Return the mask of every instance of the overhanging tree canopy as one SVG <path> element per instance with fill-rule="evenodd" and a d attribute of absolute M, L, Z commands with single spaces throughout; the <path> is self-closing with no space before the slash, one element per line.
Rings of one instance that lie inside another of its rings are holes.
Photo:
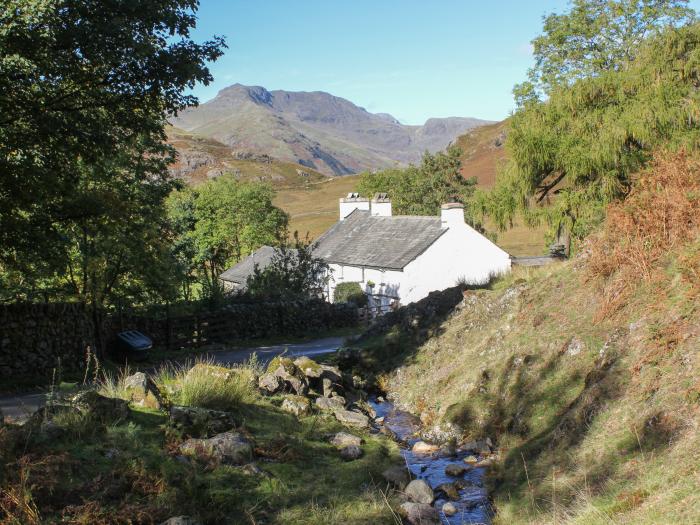
<path fill-rule="evenodd" d="M 625 67 L 608 71 L 569 84 L 559 84 L 552 88 L 546 101 L 531 100 L 516 112 L 511 119 L 507 145 L 510 161 L 491 193 L 479 195 L 480 207 L 491 215 L 501 227 L 506 227 L 519 210 L 532 223 L 545 219 L 557 230 L 569 231 L 576 238 L 586 234 L 601 220 L 605 204 L 624 196 L 630 188 L 632 174 L 647 162 L 656 147 L 697 148 L 700 133 L 698 125 L 700 118 L 700 25 L 669 29 L 645 41 Z M 556 192 L 556 199 L 549 199 Z"/>
<path fill-rule="evenodd" d="M 72 248 L 65 231 L 106 214 L 110 198 L 130 199 L 130 191 L 138 193 L 163 181 L 172 151 L 165 143 L 165 116 L 197 101 L 184 92 L 199 82 L 207 83 L 212 79 L 206 63 L 220 56 L 224 40 L 218 38 L 199 44 L 190 39 L 198 4 L 196 0 L 6 0 L 0 12 L 0 234 L 0 266 L 44 275 L 65 270 Z"/>

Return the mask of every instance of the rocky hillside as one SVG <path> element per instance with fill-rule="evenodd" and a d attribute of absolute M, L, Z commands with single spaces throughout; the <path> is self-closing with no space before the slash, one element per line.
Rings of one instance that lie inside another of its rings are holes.
<path fill-rule="evenodd" d="M 378 382 L 398 404 L 418 414 L 436 438 L 478 439 L 488 437 L 498 443 L 501 458 L 492 471 L 491 493 L 497 507 L 496 523 L 638 523 L 700 523 L 700 496 L 696 489 L 700 460 L 700 354 L 699 312 L 700 222 L 695 211 L 700 193 L 700 164 L 682 157 L 657 161 L 651 173 L 645 174 L 627 201 L 610 209 L 604 229 L 589 240 L 586 248 L 575 260 L 548 268 L 517 273 L 486 290 L 466 291 L 460 304 L 447 315 L 433 299 L 420 308 L 407 308 L 365 344 L 360 364 L 383 373 Z"/>
<path fill-rule="evenodd" d="M 220 91 L 215 98 L 197 107 L 182 112 L 171 120 L 175 126 L 222 142 L 241 154 L 265 154 L 284 161 L 301 164 L 329 175 L 341 175 L 417 161 L 425 150 L 438 151 L 466 131 L 489 122 L 471 118 L 432 118 L 420 127 L 403 125 L 390 115 L 371 113 L 347 100 L 322 92 L 307 92 L 269 91 L 262 87 L 236 84 Z"/>
<path fill-rule="evenodd" d="M 280 161 L 265 154 L 251 154 L 237 153 L 227 146 L 215 140 L 188 133 L 178 128 L 170 127 L 168 131 L 168 141 L 177 151 L 178 157 L 177 162 L 170 167 L 170 174 L 192 184 L 196 184 L 228 172 L 232 173 L 242 180 L 262 182 L 266 182 L 280 188 L 303 187 L 316 182 L 326 181 L 328 177 L 314 170 L 298 164 Z"/>

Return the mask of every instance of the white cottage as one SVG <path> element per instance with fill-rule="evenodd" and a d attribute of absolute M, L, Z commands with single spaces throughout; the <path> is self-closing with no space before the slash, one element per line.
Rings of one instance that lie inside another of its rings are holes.
<path fill-rule="evenodd" d="M 442 205 L 441 216 L 393 216 L 391 202 L 383 193 L 370 200 L 355 194 L 340 199 L 340 220 L 318 239 L 314 248 L 314 255 L 323 259 L 330 265 L 330 276 L 325 293 L 328 300 L 333 301 L 335 287 L 342 282 L 357 282 L 370 297 L 372 306 L 386 309 L 393 305 L 403 305 L 417 301 L 427 296 L 431 291 L 442 290 L 462 282 L 477 284 L 487 283 L 491 277 L 509 272 L 512 260 L 507 252 L 465 223 L 463 204 L 453 203 Z M 269 264 L 274 253 L 274 248 L 264 246 L 250 256 L 219 276 L 227 288 L 242 290 L 256 265 L 263 268 Z"/>
<path fill-rule="evenodd" d="M 403 305 L 425 298 L 430 291 L 446 289 L 460 282 L 479 284 L 488 282 L 491 277 L 508 272 L 512 263 L 509 254 L 465 223 L 463 204 L 453 203 L 442 205 L 441 216 L 392 216 L 391 202 L 383 193 L 370 200 L 351 193 L 346 198 L 340 198 L 340 220 L 317 240 L 315 255 L 322 258 L 330 265 L 331 275 L 326 293 L 331 301 L 336 284 L 343 282 L 357 282 L 371 297 L 373 306 Z"/>

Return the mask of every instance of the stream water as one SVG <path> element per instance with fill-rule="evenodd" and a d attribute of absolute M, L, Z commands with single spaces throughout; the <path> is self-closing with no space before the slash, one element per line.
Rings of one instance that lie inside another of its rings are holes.
<path fill-rule="evenodd" d="M 370 403 L 379 417 L 384 417 L 383 424 L 401 446 L 401 453 L 414 477 L 426 481 L 436 493 L 437 498 L 433 504 L 440 512 L 442 523 L 448 525 L 474 524 L 491 524 L 492 511 L 484 485 L 485 468 L 475 467 L 458 477 L 446 475 L 445 468 L 452 463 L 465 464 L 463 460 L 470 455 L 476 455 L 471 451 L 458 449 L 452 454 L 419 454 L 411 451 L 412 446 L 418 441 L 421 428 L 420 420 L 411 414 L 397 409 L 391 402 L 372 399 Z M 438 487 L 443 484 L 457 482 L 459 499 L 451 502 L 457 509 L 457 513 L 451 516 L 446 516 L 441 509 L 446 502 L 450 501 Z"/>

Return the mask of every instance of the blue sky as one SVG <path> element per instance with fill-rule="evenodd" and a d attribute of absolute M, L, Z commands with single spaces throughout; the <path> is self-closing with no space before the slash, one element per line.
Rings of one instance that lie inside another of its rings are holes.
<path fill-rule="evenodd" d="M 215 81 L 194 91 L 202 102 L 214 97 L 219 90 L 234 83 L 297 91 L 321 90 L 346 98 L 370 111 L 390 113 L 405 124 L 421 124 L 429 117 L 466 116 L 495 120 L 505 118 L 513 108 L 512 86 L 523 79 L 532 62 L 529 41 L 541 31 L 541 15 L 554 11 L 562 12 L 567 7 L 567 0 L 503 0 L 499 1 L 455 0 L 201 0 L 197 29 L 193 36 L 201 40 L 214 34 L 226 36 L 229 48 L 224 56 L 211 66 Z M 695 9 L 700 8 L 700 0 L 690 2 Z"/>

